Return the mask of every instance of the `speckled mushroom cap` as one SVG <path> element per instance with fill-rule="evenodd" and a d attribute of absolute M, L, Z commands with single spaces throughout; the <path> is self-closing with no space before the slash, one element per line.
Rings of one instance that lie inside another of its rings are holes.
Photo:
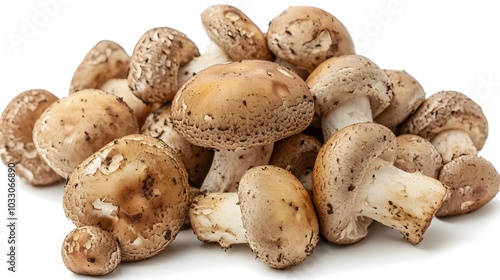
<path fill-rule="evenodd" d="M 314 106 L 312 96 L 305 82 L 292 71 L 273 62 L 261 60 L 246 60 L 224 64 L 214 65 L 199 72 L 181 87 L 172 103 L 172 111 L 171 115 L 174 127 L 184 138 L 196 145 L 218 149 L 232 149 L 257 145 L 266 145 L 299 132 L 306 128 L 311 122 L 314 112 Z"/>
<path fill-rule="evenodd" d="M 178 73 L 179 67 L 187 63 L 195 56 L 199 56 L 199 52 L 195 44 L 183 33 L 174 29 L 166 27 L 157 27 L 149 30 L 143 34 L 135 46 L 130 62 L 130 67 L 127 78 L 130 88 L 135 95 L 146 103 L 164 103 L 172 100 L 178 88 Z"/>
<path fill-rule="evenodd" d="M 93 47 L 91 48 L 77 68 L 72 78 L 70 89 L 70 93 L 84 89 L 93 88 L 99 88 L 108 80 L 112 78 L 125 78 L 127 74 L 130 57 L 120 45 L 112 41 L 104 40 L 99 42 Z"/>
<path fill-rule="evenodd" d="M 313 172 L 313 197 L 319 218 L 321 234 L 328 240 L 333 241 L 338 244 L 344 244 L 344 237 L 346 245 L 357 242 L 342 236 L 343 230 L 355 220 L 356 226 L 365 230 L 373 220 L 364 216 L 360 213 L 353 213 L 358 187 L 363 180 L 371 163 L 378 157 L 389 162 L 395 162 L 397 147 L 396 136 L 385 126 L 373 123 L 361 123 L 350 125 L 341 129 L 328 139 L 319 152 Z M 365 237 L 360 235 L 358 241 Z"/>
<path fill-rule="evenodd" d="M 441 170 L 439 180 L 450 189 L 450 195 L 443 203 L 435 215 L 438 217 L 443 217 L 463 214 L 475 211 L 483 206 L 493 199 L 499 191 L 500 183 L 500 177 L 493 165 L 484 158 L 472 155 L 463 155 L 445 164 Z"/>
<path fill-rule="evenodd" d="M 232 61 L 236 61 L 253 59 L 272 60 L 272 55 L 267 46 L 266 38 L 257 25 L 240 10 L 230 5 L 212 5 L 204 10 L 201 15 L 202 24 L 209 38 L 217 44 L 227 55 Z"/>
<path fill-rule="evenodd" d="M 33 140 L 38 152 L 54 171 L 66 179 L 76 166 L 93 153 L 114 139 L 129 134 L 138 133 L 139 129 L 137 120 L 133 112 L 123 101 L 113 94 L 96 89 L 84 89 L 60 99 L 49 106 L 35 123 L 33 130 Z"/>
<path fill-rule="evenodd" d="M 173 241 L 183 224 L 188 207 L 189 197 L 189 188 L 186 171 L 182 163 L 173 150 L 160 140 L 150 136 L 135 134 L 123 137 L 111 142 L 81 163 L 71 174 L 66 184 L 63 195 L 63 208 L 66 215 L 76 226 L 92 225 L 100 227 L 112 233 L 117 239 L 120 245 L 122 261 L 131 261 L 149 258 L 157 254 L 164 249 Z"/>
<path fill-rule="evenodd" d="M 415 111 L 426 99 L 426 94 L 420 83 L 412 76 L 407 72 L 403 70 L 384 70 L 388 77 L 393 89 L 393 97 L 389 106 L 379 115 L 373 121 L 388 127 L 396 133 L 397 126 Z"/>
<path fill-rule="evenodd" d="M 488 135 L 488 122 L 480 106 L 467 96 L 461 93 L 454 91 L 440 91 L 427 98 L 417 110 L 404 122 L 400 126 L 398 130 L 399 134 L 417 134 L 431 141 L 439 133 L 447 130 L 456 129 L 466 132 L 470 137 L 477 150 L 481 150 L 484 145 Z"/>
<path fill-rule="evenodd" d="M 355 53 L 353 42 L 349 33 L 342 23 L 331 14 L 319 8 L 310 6 L 292 6 L 283 11 L 282 13 L 270 21 L 267 33 L 267 43 L 270 50 L 275 56 L 294 65 L 311 71 L 316 68 L 319 64 L 331 57 Z"/>
<path fill-rule="evenodd" d="M 306 82 L 315 98 L 316 111 L 316 115 L 321 115 L 333 109 L 340 103 L 352 97 L 359 96 L 369 96 L 372 113 L 374 118 L 389 106 L 393 95 L 392 86 L 386 73 L 371 60 L 361 55 L 346 55 L 338 57 L 333 57 L 328 59 L 319 65 L 307 78 Z"/>
<path fill-rule="evenodd" d="M 396 160 L 393 165 L 409 173 L 418 172 L 424 175 L 434 178 L 437 178 L 443 165 L 443 160 L 441 155 L 435 146 L 428 140 L 420 136 L 412 134 L 403 134 L 396 137 L 398 148 Z"/>
<path fill-rule="evenodd" d="M 273 268 L 282 269 L 297 265 L 313 252 L 319 239 L 319 227 L 313 204 L 307 191 L 296 177 L 288 171 L 282 168 L 270 165 L 252 167 L 241 177 L 238 195 L 243 225 L 247 242 L 258 258 Z"/>
<path fill-rule="evenodd" d="M 65 238 L 61 248 L 62 260 L 66 267 L 71 271 L 77 274 L 93 276 L 100 276 L 109 274 L 116 268 L 121 261 L 121 251 L 119 245 L 114 237 L 110 232 L 106 231 L 99 227 L 91 226 L 84 226 L 72 230 Z"/>

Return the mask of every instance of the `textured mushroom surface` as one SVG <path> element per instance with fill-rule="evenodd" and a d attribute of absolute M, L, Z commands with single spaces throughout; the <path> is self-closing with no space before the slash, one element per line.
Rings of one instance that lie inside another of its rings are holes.
<path fill-rule="evenodd" d="M 398 146 L 396 159 L 394 163 L 395 166 L 407 172 L 420 172 L 420 173 L 433 178 L 437 178 L 443 165 L 443 160 L 440 153 L 432 143 L 426 139 L 420 136 L 411 134 L 403 134 L 396 137 Z"/>

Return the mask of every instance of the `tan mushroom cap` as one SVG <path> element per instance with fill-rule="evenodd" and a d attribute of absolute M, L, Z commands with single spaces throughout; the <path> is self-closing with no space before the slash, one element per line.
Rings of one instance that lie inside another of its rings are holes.
<path fill-rule="evenodd" d="M 60 99 L 49 106 L 35 123 L 33 131 L 33 139 L 37 150 L 52 169 L 65 179 L 75 167 L 96 151 L 114 139 L 129 134 L 138 133 L 139 129 L 137 120 L 131 109 L 117 96 L 97 89 L 84 89 Z"/>
<path fill-rule="evenodd" d="M 397 126 L 401 123 L 417 109 L 426 99 L 426 94 L 420 83 L 412 76 L 407 72 L 403 70 L 384 70 L 387 75 L 392 86 L 393 94 L 390 105 L 379 115 L 373 121 L 386 126 L 395 132 L 397 131 Z"/>
<path fill-rule="evenodd" d="M 97 43 L 95 46 L 91 48 L 77 68 L 72 78 L 70 89 L 70 93 L 84 89 L 93 88 L 99 88 L 108 80 L 112 78 L 126 78 L 130 57 L 120 45 L 112 41 L 104 40 Z"/>
<path fill-rule="evenodd" d="M 84 226 L 72 230 L 65 238 L 61 250 L 62 258 L 63 262 L 68 269 L 76 274 L 94 276 L 102 276 L 111 273 L 118 265 L 121 261 L 121 253 L 119 245 L 111 233 L 95 226 Z"/>
<path fill-rule="evenodd" d="M 475 211 L 483 206 L 493 199 L 499 191 L 500 183 L 500 176 L 492 164 L 482 157 L 471 155 L 463 155 L 445 164 L 442 169 L 438 179 L 450 189 L 450 195 L 443 203 L 436 214 L 439 217 L 459 215 Z"/>
<path fill-rule="evenodd" d="M 397 155 L 394 165 L 399 168 L 407 172 L 413 173 L 414 172 L 419 172 L 424 175 L 434 178 L 437 178 L 443 165 L 443 160 L 440 153 L 432 143 L 426 139 L 420 136 L 411 134 L 403 134 L 396 137 L 398 146 Z"/>
<path fill-rule="evenodd" d="M 423 104 L 404 122 L 399 126 L 399 134 L 417 134 L 431 141 L 438 133 L 448 130 L 456 129 L 467 133 L 476 147 L 478 151 L 482 149 L 488 136 L 488 122 L 480 106 L 467 96 L 461 93 L 454 91 L 441 91 L 429 96 Z"/>
<path fill-rule="evenodd" d="M 172 104 L 172 119 L 176 130 L 186 139 L 196 145 L 218 149 L 231 149 L 269 144 L 299 132 L 306 128 L 311 122 L 314 112 L 314 103 L 310 92 L 304 81 L 293 72 L 273 62 L 261 60 L 246 60 L 224 64 L 214 65 L 199 72 L 181 87 Z"/>
<path fill-rule="evenodd" d="M 283 269 L 299 264 L 313 252 L 319 240 L 319 226 L 313 203 L 307 191 L 296 177 L 288 171 L 282 168 L 270 165 L 250 168 L 241 179 L 238 194 L 243 225 L 247 242 L 256 256 L 272 268 Z"/>
<path fill-rule="evenodd" d="M 46 90 L 40 89 L 33 89 L 22 92 L 9 102 L 2 114 L 0 122 L 0 157 L 5 165 L 15 164 L 15 172 L 24 180 L 33 185 L 41 186 L 53 184 L 63 179 L 45 162 L 36 149 L 33 139 L 33 128 L 36 121 L 47 107 L 58 100 L 58 97 Z"/>
<path fill-rule="evenodd" d="M 227 55 L 232 61 L 236 61 L 253 59 L 272 60 L 272 55 L 267 46 L 266 38 L 257 25 L 240 10 L 230 5 L 212 5 L 203 11 L 201 15 L 202 24 L 209 38 L 217 44 Z"/>
<path fill-rule="evenodd" d="M 66 216 L 77 226 L 91 225 L 100 227 L 111 232 L 117 239 L 120 245 L 123 261 L 131 261 L 149 258 L 157 254 L 168 246 L 174 239 L 184 223 L 188 208 L 189 196 L 189 188 L 186 171 L 182 163 L 173 150 L 161 141 L 150 136 L 136 134 L 122 137 L 106 145 L 79 165 L 71 174 L 64 189 L 63 198 L 63 206 Z"/>
<path fill-rule="evenodd" d="M 335 17 L 329 13 L 317 7 L 305 6 L 292 6 L 283 11 L 282 13 L 270 21 L 267 33 L 267 39 L 268 47 L 275 56 L 296 66 L 304 68 L 311 71 L 324 61 L 332 57 L 355 53 L 353 42 L 349 33 L 343 24 Z"/>
<path fill-rule="evenodd" d="M 146 103 L 164 103 L 170 101 L 174 96 L 178 88 L 178 73 L 179 67 L 187 63 L 196 56 L 199 56 L 199 52 L 195 44 L 183 33 L 177 30 L 166 27 L 157 27 L 149 30 L 143 34 L 135 46 L 130 62 L 130 67 L 127 78 L 130 88 L 135 95 Z"/>

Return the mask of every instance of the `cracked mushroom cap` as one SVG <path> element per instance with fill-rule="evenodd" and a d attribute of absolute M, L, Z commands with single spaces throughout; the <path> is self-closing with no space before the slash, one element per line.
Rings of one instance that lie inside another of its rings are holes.
<path fill-rule="evenodd" d="M 244 60 L 242 61 L 216 65 L 204 69 L 188 80 L 179 90 L 172 103 L 172 111 L 171 116 L 176 130 L 186 139 L 195 145 L 220 149 L 235 149 L 239 147 L 246 147 L 269 144 L 297 133 L 305 129 L 311 122 L 314 112 L 314 106 L 311 94 L 306 84 L 298 75 L 274 62 L 259 60 Z"/>
<path fill-rule="evenodd" d="M 461 93 L 454 91 L 440 91 L 427 98 L 421 105 L 414 114 L 413 114 L 404 122 L 399 126 L 399 134 L 414 134 L 419 135 L 431 141 L 433 140 L 435 136 L 441 132 L 454 129 L 463 131 L 468 134 L 478 151 L 481 150 L 485 143 L 488 135 L 488 122 L 480 106 L 467 96 Z"/>
<path fill-rule="evenodd" d="M 62 180 L 62 179 L 45 161 L 37 151 L 33 139 L 33 128 L 37 119 L 40 117 L 45 109 L 58 100 L 58 98 L 50 92 L 42 89 L 34 89 L 22 92 L 9 102 L 2 114 L 0 122 L 0 157 L 5 165 L 15 164 L 15 171 L 19 176 L 30 184 L 40 186 L 53 184 Z"/>
<path fill-rule="evenodd" d="M 395 166 L 409 173 L 417 172 L 433 178 L 437 178 L 443 165 L 443 160 L 441 155 L 434 145 L 429 141 L 421 136 L 410 134 L 404 134 L 396 137 L 398 148 L 396 161 L 394 163 Z"/>
<path fill-rule="evenodd" d="M 342 23 L 331 14 L 317 7 L 305 6 L 293 6 L 288 8 L 270 22 L 267 33 L 267 43 L 270 50 L 275 56 L 296 66 L 306 69 L 311 72 L 324 61 L 332 57 L 355 53 L 353 42 L 349 33 Z"/>
<path fill-rule="evenodd" d="M 99 227 L 91 226 L 84 226 L 72 230 L 65 238 L 61 250 L 62 258 L 63 262 L 68 269 L 76 274 L 94 276 L 100 276 L 109 274 L 116 268 L 121 261 L 121 253 L 119 245 L 113 235 L 109 232 L 104 230 Z"/>
<path fill-rule="evenodd" d="M 130 67 L 127 77 L 130 88 L 135 95 L 146 103 L 163 103 L 171 101 L 179 87 L 178 82 L 178 73 L 179 67 L 187 63 L 195 57 L 200 55 L 196 45 L 183 33 L 174 29 L 166 27 L 158 27 L 149 30 L 143 34 L 135 46 L 130 62 Z"/>
<path fill-rule="evenodd" d="M 228 5 L 212 5 L 203 11 L 201 15 L 202 23 L 208 37 L 218 45 L 227 55 L 232 61 L 236 61 L 253 59 L 268 60 L 272 60 L 272 55 L 267 46 L 266 38 L 257 25 L 240 10 L 235 7 Z"/>
<path fill-rule="evenodd" d="M 312 201 L 308 192 L 294 175 L 282 168 L 270 165 L 250 168 L 241 178 L 238 192 L 238 196 L 243 225 L 247 242 L 256 256 L 272 268 L 283 269 L 299 264 L 313 252 L 319 240 L 319 225 Z"/>
<path fill-rule="evenodd" d="M 62 177 L 66 179 L 76 166 L 96 151 L 114 139 L 129 134 L 138 133 L 139 129 L 137 120 L 131 109 L 117 96 L 97 89 L 84 89 L 60 99 L 49 106 L 35 123 L 33 130 L 33 140 L 37 150 L 52 169 Z"/>
<path fill-rule="evenodd" d="M 71 174 L 66 184 L 63 195 L 63 207 L 66 215 L 77 227 L 87 225 L 100 227 L 112 233 L 119 242 L 123 261 L 133 261 L 149 258 L 157 254 L 168 246 L 174 239 L 183 225 L 188 208 L 189 196 L 189 188 L 186 171 L 184 166 L 173 150 L 160 140 L 146 135 L 135 134 L 122 137 L 108 144 L 80 164 Z"/>

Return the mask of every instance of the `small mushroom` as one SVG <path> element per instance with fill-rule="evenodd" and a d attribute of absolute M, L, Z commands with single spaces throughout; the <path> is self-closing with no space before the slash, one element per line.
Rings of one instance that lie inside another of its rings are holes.
<path fill-rule="evenodd" d="M 183 225 L 189 205 L 189 188 L 186 171 L 182 163 L 173 150 L 160 140 L 153 137 L 139 134 L 135 134 L 122 137 L 111 142 L 86 159 L 71 173 L 64 189 L 63 198 L 63 208 L 66 215 L 77 227 L 86 226 L 97 226 L 112 233 L 116 238 L 120 246 L 122 261 L 134 261 L 150 258 L 162 251 L 173 241 Z"/>
<path fill-rule="evenodd" d="M 396 137 L 392 131 L 383 125 L 372 123 L 361 123 L 347 126 L 336 133 L 320 149 L 313 172 L 313 196 L 320 223 L 321 234 L 329 241 L 338 244 L 351 244 L 360 241 L 367 235 L 368 227 L 374 220 L 394 229 L 400 232 L 406 240 L 413 244 L 418 244 L 423 238 L 424 233 L 430 224 L 447 194 L 447 189 L 439 180 L 417 173 L 410 173 L 397 168 L 393 164 L 396 158 L 397 145 Z"/>
<path fill-rule="evenodd" d="M 97 276 L 102 276 L 113 272 L 121 261 L 121 253 L 119 245 L 111 233 L 95 226 L 83 226 L 72 230 L 65 238 L 61 250 L 62 258 L 63 262 L 68 269 L 74 273 L 82 275 Z"/>
<path fill-rule="evenodd" d="M 175 129 L 187 140 L 195 145 L 215 149 L 214 160 L 201 188 L 202 192 L 213 192 L 236 191 L 238 187 L 238 182 L 244 172 L 250 167 L 269 164 L 274 142 L 300 132 L 310 124 L 314 113 L 314 106 L 312 96 L 305 82 L 293 72 L 273 62 L 261 60 L 243 60 L 243 61 L 214 65 L 201 71 L 182 86 L 173 101 L 171 116 Z"/>
<path fill-rule="evenodd" d="M 70 86 L 70 93 L 84 89 L 95 88 L 99 88 L 108 80 L 112 78 L 126 78 L 130 57 L 120 45 L 112 41 L 104 40 L 99 42 L 91 48 L 75 71 Z"/>
<path fill-rule="evenodd" d="M 360 55 L 345 55 L 343 56 L 330 58 L 321 63 L 309 76 L 306 81 L 315 99 L 316 118 L 320 118 L 321 127 L 325 141 L 329 138 L 339 129 L 354 123 L 371 122 L 389 106 L 393 96 L 392 85 L 389 80 L 387 74 L 372 61 L 365 57 Z"/>
<path fill-rule="evenodd" d="M 420 136 L 411 134 L 403 134 L 396 137 L 398 148 L 396 158 L 394 165 L 398 168 L 410 173 L 419 172 L 424 175 L 434 178 L 438 178 L 439 173 L 443 165 L 442 157 L 434 145 L 426 139 Z"/>
<path fill-rule="evenodd" d="M 63 179 L 45 162 L 36 149 L 33 139 L 33 128 L 36 121 L 47 107 L 58 100 L 58 97 L 46 90 L 40 89 L 33 89 L 22 92 L 10 101 L 3 112 L 0 121 L 0 157 L 5 165 L 14 164 L 16 173 L 21 178 L 30 184 L 38 186 L 49 185 L 59 182 Z"/>
<path fill-rule="evenodd" d="M 98 89 L 84 89 L 60 99 L 49 106 L 35 122 L 33 130 L 33 141 L 38 152 L 51 168 L 63 178 L 67 178 L 76 166 L 100 148 L 116 138 L 129 134 L 138 133 L 139 129 L 137 120 L 131 109 L 117 96 Z"/>
<path fill-rule="evenodd" d="M 193 231 L 202 242 L 217 242 L 224 248 L 228 248 L 234 244 L 248 244 L 258 258 L 272 268 L 283 269 L 300 264 L 313 252 L 319 240 L 319 226 L 312 201 L 307 191 L 296 177 L 288 171 L 277 166 L 268 165 L 250 168 L 243 176 L 237 193 L 213 193 L 195 198 L 190 210 L 190 214 Z"/>

